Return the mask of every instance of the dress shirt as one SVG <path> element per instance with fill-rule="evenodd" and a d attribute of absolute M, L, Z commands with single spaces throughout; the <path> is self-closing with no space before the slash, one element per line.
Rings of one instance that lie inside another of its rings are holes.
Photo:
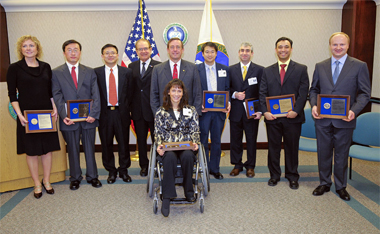
<path fill-rule="evenodd" d="M 110 70 L 111 68 L 106 65 L 105 67 L 106 81 L 107 96 L 107 100 L 108 106 L 112 106 L 109 102 L 109 77 L 111 72 Z M 118 96 L 118 68 L 116 64 L 113 68 L 112 66 L 114 76 L 115 78 L 116 90 L 117 98 Z M 117 102 L 115 106 L 118 106 L 118 102 Z"/>
<path fill-rule="evenodd" d="M 288 60 L 284 63 L 278 60 L 279 73 L 281 74 L 281 66 L 282 64 L 286 64 L 285 69 L 284 67 L 285 72 L 286 72 L 289 66 L 290 60 L 291 59 Z"/>
<path fill-rule="evenodd" d="M 249 67 L 251 62 L 249 62 L 249 63 L 245 65 L 241 62 L 240 61 L 241 71 L 242 76 L 244 72 L 244 66 L 246 66 L 246 69 L 248 75 L 248 73 Z M 232 98 L 237 99 L 235 96 L 237 92 L 238 91 L 235 91 L 232 96 Z M 246 81 L 248 77 L 245 77 L 245 79 Z"/>
<path fill-rule="evenodd" d="M 180 69 L 181 59 L 176 63 L 175 63 L 169 59 L 169 61 L 172 77 L 173 75 L 174 64 L 177 64 L 178 80 L 180 76 Z"/>
<path fill-rule="evenodd" d="M 217 91 L 217 86 L 216 87 L 216 90 L 213 90 L 212 88 L 211 81 L 212 83 L 211 79 L 216 79 L 215 80 L 216 85 L 217 85 L 217 79 L 216 70 L 216 65 L 214 61 L 214 64 L 210 66 L 205 63 L 206 73 L 207 79 L 207 83 L 208 91 Z M 209 68 L 214 72 L 214 78 L 211 75 Z"/>
<path fill-rule="evenodd" d="M 346 60 L 348 55 L 347 56 L 347 52 L 345 55 L 338 60 L 332 56 L 331 59 L 331 65 L 332 71 L 332 75 L 334 74 L 335 68 L 336 66 L 335 61 L 339 61 L 339 75 L 341 71 L 344 64 Z"/>
<path fill-rule="evenodd" d="M 74 65 L 71 64 L 66 61 L 67 67 L 68 65 L 69 72 L 71 75 L 72 67 L 75 66 L 76 77 L 77 79 L 77 83 L 79 83 L 78 80 L 79 68 L 78 70 L 79 62 Z"/>
<path fill-rule="evenodd" d="M 149 65 L 151 60 L 151 58 L 149 58 L 149 59 L 145 61 L 145 71 L 147 71 Z M 143 62 L 144 61 L 140 60 L 140 75 L 142 71 Z"/>

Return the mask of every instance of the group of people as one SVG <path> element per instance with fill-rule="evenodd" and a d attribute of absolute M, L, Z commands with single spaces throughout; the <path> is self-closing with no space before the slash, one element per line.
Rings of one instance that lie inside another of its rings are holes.
<path fill-rule="evenodd" d="M 209 41 L 202 46 L 204 62 L 198 65 L 182 59 L 184 45 L 180 39 L 172 37 L 167 44 L 168 61 L 161 63 L 151 59 L 152 48 L 148 40 L 140 39 L 134 45 L 140 60 L 130 63 L 128 68 L 117 65 L 118 49 L 115 45 L 107 44 L 100 50 L 105 66 L 93 69 L 80 64 L 81 44 L 74 40 L 67 40 L 62 47 L 67 62 L 51 71 L 50 65 L 39 60 L 42 54 L 42 48 L 37 38 L 30 36 L 21 37 L 17 44 L 20 61 L 10 65 L 7 77 L 10 100 L 18 116 L 17 133 L 17 154 L 26 153 L 28 165 L 35 184 L 34 194 L 36 198 L 42 197 L 42 185 L 49 194 L 55 193 L 49 182 L 51 163 L 51 151 L 60 150 L 57 133 L 25 134 L 24 125 L 28 124 L 23 115 L 23 110 L 34 110 L 53 109 L 52 116 L 59 119 L 60 129 L 67 144 L 70 168 L 70 189 L 77 190 L 83 177 L 79 162 L 80 144 L 81 140 L 86 160 L 86 180 L 94 187 L 100 187 L 94 154 L 96 126 L 98 127 L 102 148 L 103 165 L 109 173 L 107 183 L 115 183 L 118 174 L 124 182 L 132 182 L 127 170 L 131 164 L 129 150 L 129 129 L 132 118 L 134 123 L 139 151 L 140 176 L 146 176 L 148 172 L 147 137 L 150 130 L 152 142 L 156 142 L 158 155 L 164 166 L 162 215 L 168 217 L 170 209 L 170 199 L 177 196 L 174 183 L 177 160 L 181 161 L 184 178 L 183 186 L 186 198 L 190 203 L 195 200 L 192 182 L 192 169 L 199 144 L 204 146 L 210 173 L 217 179 L 224 179 L 219 169 L 221 150 L 221 137 L 227 112 L 230 120 L 230 161 L 234 166 L 229 176 L 237 176 L 245 167 L 247 178 L 255 177 L 256 144 L 260 118 L 264 116 L 268 139 L 268 166 L 270 174 L 268 186 L 275 186 L 281 178 L 280 154 L 283 141 L 285 156 L 285 175 L 291 189 L 299 189 L 298 150 L 302 124 L 305 120 L 304 109 L 309 94 L 317 134 L 318 160 L 320 185 L 313 191 L 313 195 L 320 195 L 329 191 L 332 184 L 332 161 L 334 157 L 334 179 L 337 193 L 343 200 L 351 200 L 346 190 L 348 157 L 348 152 L 357 116 L 369 101 L 370 93 L 369 73 L 366 63 L 348 56 L 349 36 L 341 31 L 330 36 L 329 44 L 332 57 L 316 64 L 310 91 L 307 67 L 290 59 L 294 43 L 290 38 L 282 37 L 275 42 L 275 51 L 279 61 L 265 68 L 252 62 L 253 46 L 247 42 L 242 43 L 238 52 L 240 62 L 229 67 L 215 62 L 219 46 Z M 317 94 L 350 95 L 350 109 L 347 119 L 330 119 L 319 116 L 317 110 Z M 224 112 L 206 111 L 202 103 L 202 91 L 229 91 L 231 100 Z M 93 102 L 87 121 L 75 122 L 66 116 L 66 101 L 92 98 Z M 266 97 L 294 94 L 294 107 L 283 117 L 277 117 L 267 109 Z M 176 151 L 163 151 L 163 142 L 193 141 L 194 150 Z M 245 107 L 245 99 L 259 99 L 259 104 L 253 115 L 248 117 Z M 39 182 L 37 155 L 42 155 L 44 178 Z M 118 143 L 119 168 L 115 166 L 113 143 L 114 136 Z M 247 160 L 243 163 L 243 132 L 246 140 Z M 211 142 L 209 150 L 209 135 Z"/>

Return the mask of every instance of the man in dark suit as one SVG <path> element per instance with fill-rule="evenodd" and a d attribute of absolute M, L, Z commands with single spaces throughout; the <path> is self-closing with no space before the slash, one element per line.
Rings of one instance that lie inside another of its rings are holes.
<path fill-rule="evenodd" d="M 330 190 L 332 183 L 331 178 L 333 153 L 334 151 L 334 176 L 335 188 L 341 199 L 348 201 L 351 198 L 346 190 L 347 182 L 347 173 L 349 148 L 351 144 L 353 131 L 356 125 L 356 117 L 369 101 L 370 95 L 370 87 L 369 72 L 366 63 L 351 57 L 347 55 L 350 40 L 348 35 L 342 32 L 332 34 L 329 40 L 329 44 L 332 57 L 317 64 L 314 71 L 312 84 L 310 90 L 310 102 L 312 109 L 312 114 L 315 119 L 318 155 L 318 164 L 320 181 L 320 185 L 313 191 L 313 195 L 317 196 L 322 195 Z M 347 119 L 340 119 L 323 118 L 318 114 L 317 107 L 317 94 L 342 95 L 350 95 L 350 108 Z"/>
<path fill-rule="evenodd" d="M 163 103 L 164 88 L 169 81 L 173 79 L 179 79 L 183 81 L 188 92 L 188 96 L 189 104 L 195 107 L 199 115 L 201 115 L 202 103 L 202 90 L 199 77 L 198 70 L 196 65 L 190 62 L 181 59 L 184 49 L 182 41 L 178 38 L 171 38 L 168 42 L 167 47 L 167 51 L 169 56 L 169 60 L 158 65 L 154 67 L 152 75 L 151 86 L 150 102 L 153 114 L 155 115 L 158 109 Z"/>
<path fill-rule="evenodd" d="M 251 44 L 247 42 L 241 44 L 239 51 L 239 56 L 240 62 L 234 65 L 230 66 L 230 89 L 231 97 L 230 126 L 230 154 L 231 162 L 234 166 L 233 170 L 230 173 L 231 176 L 237 176 L 243 169 L 244 166 L 247 170 L 245 175 L 250 178 L 254 177 L 255 173 L 254 171 L 256 160 L 256 145 L 259 121 L 262 114 L 259 109 L 255 114 L 254 118 L 248 119 L 244 104 L 246 99 L 254 98 L 259 99 L 259 87 L 263 70 L 263 67 L 257 64 L 251 62 L 253 55 L 253 48 Z M 243 146 L 242 140 L 243 138 L 243 129 L 246 137 L 247 155 L 247 161 L 244 163 L 242 162 Z"/>
<path fill-rule="evenodd" d="M 221 137 L 226 117 L 226 113 L 228 113 L 230 109 L 230 104 L 228 104 L 228 110 L 221 112 L 209 112 L 205 110 L 203 105 L 202 108 L 202 115 L 200 119 L 201 142 L 204 146 L 209 170 L 211 175 L 212 175 L 217 179 L 223 179 L 223 175 L 219 172 L 219 166 L 221 154 Z M 215 57 L 216 59 L 218 49 L 217 45 L 211 42 L 208 42 L 203 45 L 201 49 L 205 62 L 198 65 L 199 77 L 200 75 L 202 90 L 205 91 L 229 91 L 229 71 L 227 66 L 215 62 Z M 209 155 L 208 138 L 210 132 L 211 138 L 211 152 Z"/>
<path fill-rule="evenodd" d="M 101 187 L 102 185 L 98 179 L 98 175 L 94 152 L 95 144 L 95 135 L 100 113 L 100 106 L 99 91 L 94 70 L 79 63 L 81 52 L 81 44 L 74 40 L 69 40 L 64 42 L 62 47 L 64 55 L 66 59 L 66 63 L 54 69 L 52 73 L 52 90 L 53 96 L 60 118 L 60 129 L 67 144 L 69 161 L 70 175 L 70 190 L 77 190 L 82 179 L 83 179 L 80 164 L 80 140 L 82 143 L 86 161 L 86 178 L 87 182 L 92 184 L 93 187 Z M 67 117 L 66 108 L 66 102 L 69 100 L 81 100 L 83 99 L 92 99 L 93 103 L 90 110 L 89 116 L 83 122 L 75 122 Z"/>
<path fill-rule="evenodd" d="M 147 176 L 148 172 L 149 161 L 147 155 L 147 136 L 150 129 L 152 144 L 154 143 L 154 116 L 150 104 L 150 92 L 152 71 L 154 66 L 160 63 L 160 62 L 151 59 L 152 49 L 150 42 L 145 39 L 141 39 L 136 42 L 135 47 L 139 60 L 130 63 L 128 67 L 133 70 L 133 81 L 134 89 L 132 107 L 131 109 L 132 113 L 132 117 L 135 128 L 139 150 L 139 155 L 140 175 L 144 177 Z"/>
<path fill-rule="evenodd" d="M 309 86 L 309 80 L 306 66 L 295 62 L 290 59 L 293 43 L 291 39 L 284 37 L 280 37 L 275 44 L 275 51 L 278 57 L 278 62 L 264 69 L 260 87 L 260 100 L 261 110 L 264 114 L 267 131 L 268 143 L 268 166 L 270 173 L 270 178 L 268 182 L 268 186 L 275 186 L 280 179 L 281 175 L 280 161 L 281 143 L 283 138 L 284 142 L 285 158 L 285 176 L 289 181 L 289 185 L 291 189 L 298 189 L 299 185 L 298 182 L 299 178 L 298 167 L 298 160 L 299 142 L 302 124 L 305 120 L 304 111 L 303 111 L 307 98 Z M 294 109 L 289 111 L 285 117 L 277 117 L 268 111 L 266 104 L 266 97 L 285 95 L 295 94 Z"/>
<path fill-rule="evenodd" d="M 107 183 L 111 184 L 115 182 L 118 174 L 123 181 L 128 183 L 132 181 L 128 173 L 128 169 L 131 164 L 129 149 L 130 108 L 133 87 L 132 82 L 132 72 L 130 69 L 117 65 L 118 57 L 118 50 L 116 46 L 111 44 L 107 44 L 101 48 L 102 55 L 105 65 L 94 69 L 97 76 L 97 81 L 99 89 L 101 105 L 101 110 L 98 129 L 102 147 L 102 160 L 104 168 L 109 172 Z M 114 136 L 118 143 L 119 168 L 115 168 L 115 159 L 113 151 Z"/>

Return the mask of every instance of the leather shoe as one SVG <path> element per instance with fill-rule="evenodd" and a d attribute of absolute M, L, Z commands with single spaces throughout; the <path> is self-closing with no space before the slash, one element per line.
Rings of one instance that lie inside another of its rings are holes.
<path fill-rule="evenodd" d="M 275 179 L 271 178 L 270 180 L 269 178 L 268 185 L 271 186 L 276 186 L 278 181 L 280 181 L 280 179 Z"/>
<path fill-rule="evenodd" d="M 43 179 L 42 179 L 41 183 L 43 187 L 48 194 L 53 195 L 55 191 L 54 190 L 49 182 L 44 183 Z"/>
<path fill-rule="evenodd" d="M 70 188 L 71 190 L 75 190 L 79 189 L 80 185 L 79 187 L 80 181 L 74 180 L 76 181 L 71 181 L 70 184 Z"/>
<path fill-rule="evenodd" d="M 189 202 L 195 202 L 196 200 L 195 196 L 193 195 L 194 196 L 186 197 L 186 200 Z"/>
<path fill-rule="evenodd" d="M 168 217 L 170 212 L 170 199 L 168 198 L 164 198 L 162 201 L 161 212 L 164 217 Z"/>
<path fill-rule="evenodd" d="M 107 177 L 107 182 L 108 184 L 112 184 L 115 183 L 116 179 L 116 176 L 114 175 L 109 175 L 108 179 Z"/>
<path fill-rule="evenodd" d="M 289 187 L 292 189 L 298 189 L 299 187 L 299 183 L 296 181 L 289 181 Z"/>
<path fill-rule="evenodd" d="M 37 200 L 38 199 L 42 197 L 42 185 L 37 185 L 39 186 L 35 186 L 34 189 L 34 196 Z"/>
<path fill-rule="evenodd" d="M 131 177 L 127 174 L 122 174 L 124 175 L 119 175 L 122 179 L 124 182 L 128 183 L 132 182 L 132 181 Z"/>
<path fill-rule="evenodd" d="M 213 175 L 215 179 L 223 180 L 222 179 L 224 178 L 222 174 L 219 172 L 216 173 L 210 172 L 210 175 Z"/>
<path fill-rule="evenodd" d="M 140 176 L 145 177 L 148 175 L 148 169 L 146 168 L 141 168 L 140 172 Z"/>
<path fill-rule="evenodd" d="M 249 168 L 248 170 L 247 168 L 246 175 L 248 178 L 253 178 L 255 175 L 254 169 Z"/>
<path fill-rule="evenodd" d="M 242 169 L 235 168 L 230 172 L 230 176 L 235 176 L 239 175 L 240 172 L 244 170 Z"/>
<path fill-rule="evenodd" d="M 315 196 L 319 196 L 325 194 L 323 193 L 328 192 L 330 191 L 330 187 L 329 187 L 325 185 L 321 185 L 319 186 L 313 191 L 313 195 Z"/>
<path fill-rule="evenodd" d="M 342 199 L 346 201 L 350 201 L 350 196 L 344 187 L 343 189 L 337 190 L 336 191 L 340 197 Z"/>
<path fill-rule="evenodd" d="M 98 188 L 102 186 L 101 182 L 96 178 L 92 179 L 91 181 L 87 181 L 87 183 L 91 183 L 92 186 L 96 188 Z"/>

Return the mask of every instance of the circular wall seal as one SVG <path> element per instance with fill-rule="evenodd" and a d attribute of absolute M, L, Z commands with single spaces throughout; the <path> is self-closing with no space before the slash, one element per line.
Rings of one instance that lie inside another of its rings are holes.
<path fill-rule="evenodd" d="M 163 37 L 166 45 L 170 39 L 173 38 L 179 38 L 185 46 L 188 40 L 188 32 L 186 28 L 181 24 L 177 23 L 171 23 L 165 27 L 163 34 Z"/>

